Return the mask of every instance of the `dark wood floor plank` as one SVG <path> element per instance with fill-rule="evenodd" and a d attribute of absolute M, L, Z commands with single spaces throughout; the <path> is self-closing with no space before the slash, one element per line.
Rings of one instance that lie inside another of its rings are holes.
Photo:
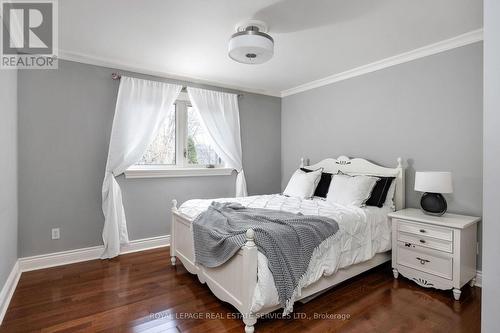
<path fill-rule="evenodd" d="M 197 277 L 190 274 L 180 265 L 174 267 L 170 266 L 168 247 L 120 256 L 112 260 L 97 260 L 23 273 L 0 330 L 0 333 L 36 332 L 41 333 L 92 332 L 106 333 L 117 332 L 152 333 L 203 332 L 243 332 L 243 322 L 235 316 L 236 311 L 232 306 L 217 299 L 206 286 L 199 283 Z M 260 319 L 255 327 L 258 332 L 453 332 L 480 332 L 481 293 L 479 288 L 464 287 L 460 302 L 454 301 L 450 292 L 423 288 L 403 278 L 394 281 L 389 265 L 383 265 L 343 283 L 305 304 L 297 303 L 291 318 L 279 319 Z M 281 312 L 277 311 L 269 316 L 279 317 Z"/>

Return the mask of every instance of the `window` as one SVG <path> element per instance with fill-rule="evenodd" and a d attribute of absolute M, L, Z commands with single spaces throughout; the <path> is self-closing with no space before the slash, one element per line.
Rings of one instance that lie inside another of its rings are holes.
<path fill-rule="evenodd" d="M 160 127 L 157 135 L 146 151 L 141 159 L 137 164 L 140 165 L 176 165 L 176 108 L 174 104 L 168 109 L 168 114 L 164 123 Z"/>
<path fill-rule="evenodd" d="M 216 153 L 212 146 L 210 137 L 208 135 L 204 126 L 201 118 L 197 110 L 190 106 L 187 106 L 187 143 L 186 147 L 187 155 L 187 163 L 193 165 L 216 166 L 221 166 L 222 162 L 221 158 Z"/>
<path fill-rule="evenodd" d="M 138 163 L 125 172 L 126 178 L 161 177 L 196 176 L 215 175 L 231 175 L 232 169 L 224 168 L 224 164 L 213 148 L 212 143 L 198 111 L 191 106 L 186 93 L 181 93 L 180 98 L 172 105 L 164 122 L 160 127 L 156 136 Z"/>

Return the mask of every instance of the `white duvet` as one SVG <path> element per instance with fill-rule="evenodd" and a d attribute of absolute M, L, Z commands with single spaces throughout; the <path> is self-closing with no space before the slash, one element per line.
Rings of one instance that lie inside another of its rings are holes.
<path fill-rule="evenodd" d="M 327 203 L 323 198 L 315 198 L 308 200 L 300 199 L 276 194 L 234 198 L 226 198 L 202 200 L 189 200 L 180 206 L 179 211 L 193 219 L 206 209 L 212 201 L 225 202 L 238 202 L 247 207 L 272 209 L 308 215 L 317 215 L 332 218 L 339 224 L 339 230 L 336 236 L 339 240 L 334 242 L 326 240 L 320 245 L 329 247 L 320 257 L 312 256 L 306 275 L 305 287 L 317 281 L 323 276 L 334 274 L 338 269 L 369 260 L 377 253 L 388 251 L 391 247 L 391 232 L 390 221 L 386 215 L 392 210 L 388 205 L 381 208 L 368 206 L 364 208 L 350 207 Z M 277 306 L 279 302 L 277 292 L 272 275 L 268 267 L 267 258 L 259 251 L 258 256 L 258 282 L 253 295 L 252 310 L 255 313 Z"/>

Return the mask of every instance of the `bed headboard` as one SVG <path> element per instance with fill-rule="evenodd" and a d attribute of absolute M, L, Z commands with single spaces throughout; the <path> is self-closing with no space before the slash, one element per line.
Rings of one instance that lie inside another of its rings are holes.
<path fill-rule="evenodd" d="M 323 168 L 323 172 L 336 173 L 339 171 L 354 175 L 369 175 L 391 177 L 395 177 L 396 185 L 394 200 L 396 211 L 405 208 L 405 173 L 402 164 L 402 158 L 397 158 L 397 166 L 394 168 L 389 168 L 377 165 L 367 160 L 360 158 L 353 158 L 351 159 L 345 156 L 341 156 L 336 159 L 330 158 L 325 159 L 313 165 L 305 165 L 305 158 L 301 158 L 300 168 L 306 166 L 311 169 Z"/>

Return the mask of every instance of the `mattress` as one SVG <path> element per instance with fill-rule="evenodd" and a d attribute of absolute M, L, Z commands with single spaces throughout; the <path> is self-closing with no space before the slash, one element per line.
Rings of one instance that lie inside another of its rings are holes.
<path fill-rule="evenodd" d="M 235 198 L 201 199 L 189 200 L 182 204 L 179 209 L 181 213 L 193 219 L 208 208 L 211 202 L 237 202 L 247 207 L 272 209 L 308 215 L 317 215 L 332 218 L 339 224 L 339 230 L 336 236 L 338 241 L 333 242 L 326 240 L 321 244 L 328 242 L 329 249 L 320 257 L 312 257 L 306 275 L 306 287 L 317 281 L 323 276 L 328 276 L 335 273 L 339 269 L 372 259 L 377 253 L 389 251 L 391 247 L 391 231 L 390 220 L 386 215 L 394 209 L 385 206 L 381 208 L 368 206 L 363 208 L 344 206 L 326 202 L 323 198 L 303 199 L 288 197 L 277 194 Z M 258 256 L 258 281 L 253 295 L 252 312 L 257 313 L 275 307 L 279 304 L 278 296 L 272 275 L 267 264 L 267 258 L 259 251 Z"/>

